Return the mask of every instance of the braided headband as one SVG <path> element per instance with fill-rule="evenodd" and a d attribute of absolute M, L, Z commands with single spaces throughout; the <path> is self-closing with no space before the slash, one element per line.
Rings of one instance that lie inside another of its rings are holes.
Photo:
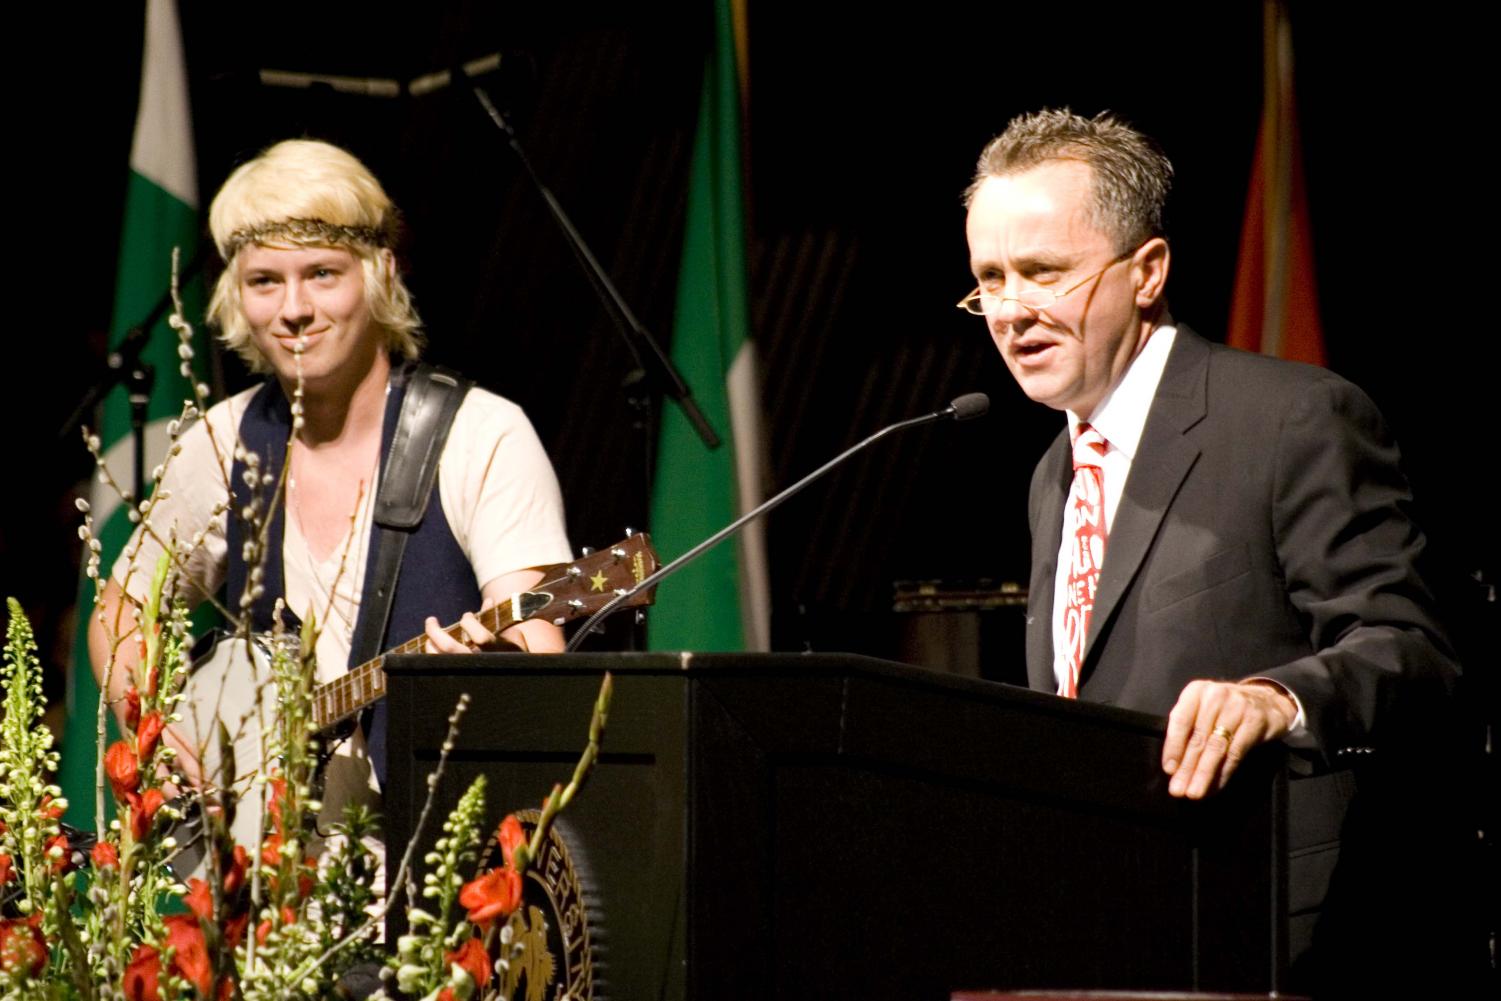
<path fill-rule="evenodd" d="M 383 249 L 391 244 L 385 230 L 372 227 L 335 225 L 318 219 L 293 218 L 235 230 L 227 239 L 223 251 L 226 262 L 232 260 L 246 244 L 265 244 L 279 242 L 341 246 L 360 244 Z"/>

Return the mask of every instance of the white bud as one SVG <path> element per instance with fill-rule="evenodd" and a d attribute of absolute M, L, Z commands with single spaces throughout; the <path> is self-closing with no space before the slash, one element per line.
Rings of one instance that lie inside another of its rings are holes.
<path fill-rule="evenodd" d="M 81 497 L 75 499 L 75 506 L 77 510 L 83 513 L 88 513 L 91 509 L 89 502 L 85 499 Z"/>

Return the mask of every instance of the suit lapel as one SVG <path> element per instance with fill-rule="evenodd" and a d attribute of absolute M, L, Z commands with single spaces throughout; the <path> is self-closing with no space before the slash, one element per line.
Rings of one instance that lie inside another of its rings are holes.
<path fill-rule="evenodd" d="M 1042 494 L 1036 500 L 1035 522 L 1032 526 L 1032 567 L 1029 596 L 1029 641 L 1026 645 L 1029 688 L 1042 691 L 1056 691 L 1057 684 L 1053 668 L 1053 616 L 1058 553 L 1061 543 L 1065 506 L 1072 475 L 1071 456 L 1066 430 L 1054 443 L 1045 456 L 1042 477 Z"/>
<path fill-rule="evenodd" d="M 1113 520 L 1086 643 L 1084 673 L 1091 671 L 1096 645 L 1137 574 L 1176 493 L 1201 452 L 1184 434 L 1204 417 L 1209 344 L 1181 325 L 1156 392 L 1118 509 Z M 1061 535 L 1061 521 L 1055 539 Z"/>

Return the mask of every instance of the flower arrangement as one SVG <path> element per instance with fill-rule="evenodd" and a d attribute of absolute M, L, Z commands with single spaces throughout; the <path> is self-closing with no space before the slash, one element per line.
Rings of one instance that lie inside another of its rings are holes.
<path fill-rule="evenodd" d="M 352 805 L 322 859 L 303 854 L 317 802 L 310 796 L 316 765 L 309 740 L 288 740 L 289 715 L 276 730 L 286 742 L 280 772 L 259 786 L 269 806 L 261 844 L 251 850 L 229 841 L 225 817 L 237 805 L 221 791 L 202 789 L 168 801 L 163 785 L 183 781 L 170 768 L 177 753 L 160 738 L 172 718 L 184 668 L 182 607 L 173 606 L 158 632 L 159 602 L 151 602 L 144 617 L 147 652 L 128 696 L 127 735 L 109 746 L 101 761 L 118 813 L 86 853 L 60 825 L 66 803 L 48 777 L 58 764 L 50 733 L 42 723 L 40 668 L 28 621 L 11 598 L 4 659 L 5 715 L 0 724 L 0 882 L 8 915 L 0 919 L 0 997 L 19 1000 L 71 998 L 142 1000 L 332 998 L 344 974 L 360 965 L 380 964 L 385 972 L 376 998 L 434 1001 L 510 998 L 518 985 L 512 968 L 521 946 L 513 920 L 522 901 L 522 878 L 556 817 L 583 786 L 597 756 L 612 693 L 607 675 L 591 719 L 589 742 L 569 784 L 552 789 L 530 839 L 515 816 L 507 816 L 496 836 L 501 865 L 473 874 L 481 850 L 485 781 L 481 775 L 460 798 L 426 862 L 420 906 L 405 875 L 414 850 L 409 845 L 394 882 L 405 899 L 410 930 L 387 956 L 375 940 L 387 904 L 378 906 L 371 888 L 375 865 L 364 838 L 376 829 L 369 811 Z M 179 882 L 168 864 L 177 846 L 171 826 L 193 806 L 204 813 L 209 845 L 207 874 Z M 295 657 L 282 652 L 273 659 L 278 687 L 293 689 L 306 674 Z M 445 760 L 467 703 L 462 701 L 451 718 Z"/>

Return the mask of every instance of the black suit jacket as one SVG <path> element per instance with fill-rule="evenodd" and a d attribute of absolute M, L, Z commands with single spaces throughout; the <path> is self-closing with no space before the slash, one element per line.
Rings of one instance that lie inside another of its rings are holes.
<path fill-rule="evenodd" d="M 1082 664 L 1080 698 L 1166 715 L 1187 683 L 1196 678 L 1239 680 L 1253 675 L 1277 680 L 1300 698 L 1315 747 L 1308 757 L 1313 768 L 1385 756 L 1396 762 L 1427 741 L 1412 724 L 1448 703 L 1458 670 L 1418 568 L 1424 542 L 1410 517 L 1410 497 L 1394 443 L 1374 406 L 1360 390 L 1331 372 L 1212 345 L 1180 325 L 1112 524 Z M 1347 773 L 1293 786 L 1289 829 L 1294 952 L 1301 955 L 1311 935 L 1331 873 L 1356 780 Z M 1030 686 L 1054 692 L 1052 624 L 1057 557 L 1072 469 L 1067 431 L 1048 450 L 1034 473 L 1029 502 L 1033 555 L 1027 637 Z M 1364 951 L 1373 945 L 1362 930 L 1344 936 Z"/>

